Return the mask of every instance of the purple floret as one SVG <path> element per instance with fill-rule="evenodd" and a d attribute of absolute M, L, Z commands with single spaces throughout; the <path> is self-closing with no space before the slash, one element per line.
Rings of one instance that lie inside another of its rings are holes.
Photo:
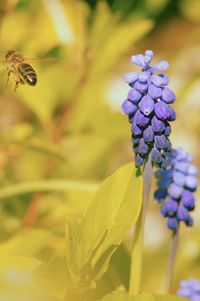
<path fill-rule="evenodd" d="M 198 182 L 197 176 L 198 170 L 195 165 L 191 163 L 192 158 L 191 155 L 185 152 L 182 149 L 173 150 L 166 155 L 166 164 L 165 169 L 158 169 L 155 174 L 157 181 L 157 185 L 158 189 L 155 191 L 154 196 L 158 203 L 162 203 L 161 213 L 167 220 L 167 224 L 168 228 L 172 230 L 177 230 L 178 226 L 181 221 L 185 223 L 185 225 L 191 227 L 193 224 L 193 220 L 190 215 L 190 211 L 194 210 L 195 206 L 195 199 L 193 193 L 197 188 Z"/>
<path fill-rule="evenodd" d="M 124 78 L 131 88 L 128 93 L 127 98 L 122 105 L 122 110 L 124 114 L 128 115 L 129 120 L 132 124 L 131 128 L 132 134 L 132 138 L 138 138 L 145 144 L 133 144 L 133 149 L 135 153 L 136 160 L 135 161 L 136 167 L 143 166 L 147 160 L 150 154 L 152 164 L 160 167 L 166 164 L 163 154 L 171 150 L 171 144 L 169 140 L 169 136 L 171 132 L 171 128 L 169 122 L 175 119 L 175 111 L 168 105 L 174 102 L 176 98 L 174 92 L 168 88 L 169 78 L 164 74 L 159 72 L 165 71 L 169 66 L 166 61 L 159 62 L 152 66 L 150 66 L 153 56 L 153 52 L 150 50 L 146 50 L 144 54 L 133 55 L 131 58 L 131 63 L 140 67 L 142 71 L 136 72 L 132 72 L 125 74 Z"/>
<path fill-rule="evenodd" d="M 200 281 L 197 279 L 189 278 L 191 279 L 183 280 L 180 283 L 180 287 L 177 293 L 177 295 L 182 297 L 187 298 L 192 301 L 200 301 Z"/>

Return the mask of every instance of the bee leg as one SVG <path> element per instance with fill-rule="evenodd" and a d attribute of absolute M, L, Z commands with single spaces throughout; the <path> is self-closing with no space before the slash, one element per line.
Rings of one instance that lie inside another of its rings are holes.
<path fill-rule="evenodd" d="M 17 88 L 20 83 L 20 81 L 16 81 L 15 85 L 14 92 L 16 92 Z"/>
<path fill-rule="evenodd" d="M 7 87 L 9 82 L 10 76 L 12 72 L 12 70 L 11 70 L 9 71 L 8 72 L 7 76 L 6 89 Z"/>
<path fill-rule="evenodd" d="M 18 84 L 22 84 L 21 80 L 16 80 L 15 85 L 14 91 L 15 93 L 18 87 L 20 85 Z"/>
<path fill-rule="evenodd" d="M 20 85 L 18 84 L 23 84 L 21 85 L 26 84 L 22 81 L 24 80 L 19 79 L 17 80 L 16 81 L 14 91 L 15 93 L 17 89 L 17 87 Z"/>

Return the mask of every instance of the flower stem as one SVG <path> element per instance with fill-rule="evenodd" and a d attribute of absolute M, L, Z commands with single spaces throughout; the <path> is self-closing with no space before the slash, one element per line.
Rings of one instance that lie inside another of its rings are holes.
<path fill-rule="evenodd" d="M 163 285 L 162 289 L 162 293 L 169 293 L 171 287 L 173 276 L 174 267 L 175 263 L 176 255 L 178 246 L 179 238 L 179 227 L 177 230 L 173 232 L 171 241 L 170 248 L 169 256 L 167 270 Z"/>
<path fill-rule="evenodd" d="M 150 194 L 152 178 L 152 169 L 151 160 L 148 160 L 144 168 L 143 175 L 143 196 L 142 207 L 139 218 L 136 224 L 135 232 L 132 251 L 131 258 L 131 269 L 130 273 L 129 294 L 131 295 L 135 295 L 139 293 L 141 289 L 142 266 L 143 260 L 143 244 L 144 232 L 145 220 L 148 206 L 148 202 Z"/>

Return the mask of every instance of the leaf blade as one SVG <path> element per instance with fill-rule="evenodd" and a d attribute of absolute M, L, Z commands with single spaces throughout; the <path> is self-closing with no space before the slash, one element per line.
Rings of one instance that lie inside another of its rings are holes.
<path fill-rule="evenodd" d="M 106 252 L 107 254 L 98 270 L 96 278 L 100 277 L 106 270 L 111 256 L 115 249 L 122 241 L 125 234 L 133 223 L 134 224 L 137 220 L 141 209 L 142 199 L 142 177 L 137 172 L 132 162 L 119 169 L 105 180 L 92 199 L 80 224 L 81 233 L 79 233 L 79 238 L 71 235 L 69 244 L 75 252 L 69 252 L 69 261 L 73 267 L 75 273 L 80 273 L 81 269 L 88 263 L 91 269 L 95 268 Z M 133 202 L 130 201 L 133 196 Z"/>

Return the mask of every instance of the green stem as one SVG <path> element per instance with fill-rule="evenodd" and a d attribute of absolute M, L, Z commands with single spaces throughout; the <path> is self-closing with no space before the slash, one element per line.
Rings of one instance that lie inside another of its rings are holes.
<path fill-rule="evenodd" d="M 95 192 L 98 186 L 97 184 L 72 181 L 56 180 L 45 180 L 41 181 L 31 182 L 17 184 L 8 186 L 0 189 L 0 199 L 11 197 L 22 194 L 27 193 L 45 191 L 54 191 L 61 192 L 66 191 Z"/>
<path fill-rule="evenodd" d="M 142 270 L 143 256 L 143 244 L 144 232 L 145 220 L 148 206 L 148 202 L 150 194 L 152 178 L 152 167 L 151 162 L 152 161 L 148 160 L 144 168 L 143 175 L 143 198 L 142 207 L 139 218 L 136 224 L 133 246 L 131 257 L 131 269 L 130 273 L 129 294 L 132 295 L 136 295 L 140 293 L 141 287 Z"/>
<path fill-rule="evenodd" d="M 163 285 L 162 289 L 161 287 L 161 292 L 164 293 L 169 293 L 170 291 L 171 286 L 173 278 L 173 274 L 175 262 L 177 251 L 179 239 L 179 227 L 177 230 L 173 232 L 170 246 L 170 250 L 169 254 L 167 270 Z"/>

